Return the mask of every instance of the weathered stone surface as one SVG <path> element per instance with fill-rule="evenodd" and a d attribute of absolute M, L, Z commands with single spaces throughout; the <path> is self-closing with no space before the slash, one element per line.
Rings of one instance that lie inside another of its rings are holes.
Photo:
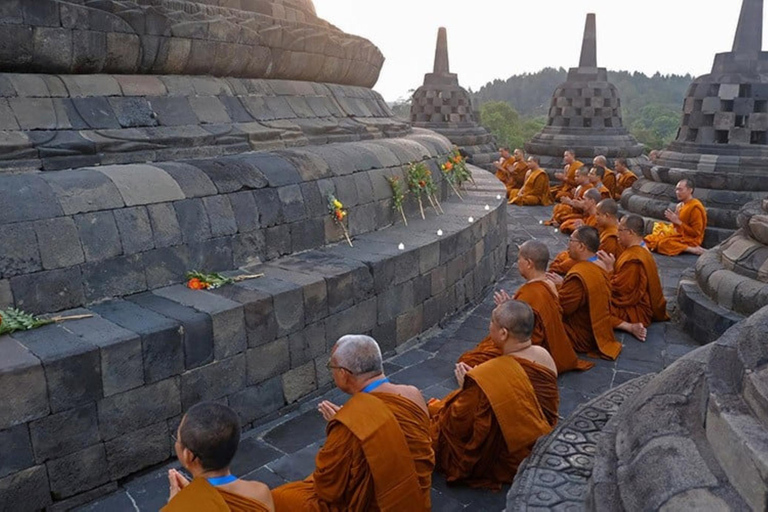
<path fill-rule="evenodd" d="M 61 457 L 96 444 L 101 440 L 99 432 L 97 412 L 95 402 L 43 418 L 30 423 L 29 427 L 35 458 L 39 464 L 48 460 Z"/>
<path fill-rule="evenodd" d="M 148 212 L 145 207 L 134 207 L 115 210 L 114 215 L 123 252 L 127 255 L 143 252 L 154 248 L 153 234 L 150 220 Z"/>
<path fill-rule="evenodd" d="M 286 372 L 282 375 L 283 387 L 286 402 L 290 404 L 305 395 L 318 388 L 317 386 L 314 361 L 311 361 L 301 366 L 293 369 Z"/>
<path fill-rule="evenodd" d="M 0 239 L 4 240 L 3 250 L 0 254 L 0 276 L 9 277 L 19 274 L 35 272 L 42 269 L 42 262 L 35 231 L 32 224 L 23 223 L 0 226 Z"/>
<path fill-rule="evenodd" d="M 181 392 L 182 406 L 184 410 L 201 401 L 215 400 L 232 394 L 246 387 L 246 362 L 244 353 L 221 361 L 217 361 L 184 373 L 181 379 Z"/>
<path fill-rule="evenodd" d="M 98 404 L 99 426 L 103 440 L 109 440 L 153 424 L 163 419 L 171 418 L 181 413 L 181 399 L 178 379 L 172 378 L 103 399 Z"/>
<path fill-rule="evenodd" d="M 76 226 L 71 218 L 64 217 L 35 222 L 34 227 L 38 240 L 46 241 L 39 246 L 44 270 L 50 270 L 65 267 L 70 267 L 84 262 L 84 256 Z"/>
<path fill-rule="evenodd" d="M 272 342 L 247 350 L 246 354 L 247 374 L 247 385 L 254 385 L 285 372 L 290 368 L 290 356 L 288 339 L 284 337 Z"/>
<path fill-rule="evenodd" d="M 142 469 L 166 460 L 171 442 L 168 428 L 165 420 L 129 433 L 106 442 L 105 446 L 111 479 L 116 480 Z"/>
<path fill-rule="evenodd" d="M 97 171 L 86 169 L 81 169 L 47 173 L 42 176 L 54 192 L 60 204 L 64 214 L 69 215 L 109 209 L 121 208 L 124 204 L 123 200 L 114 184 L 105 176 Z"/>
<path fill-rule="evenodd" d="M 184 194 L 179 186 L 170 175 L 158 167 L 134 164 L 127 166 L 99 166 L 98 171 L 106 175 L 116 186 L 127 206 L 132 206 L 184 199 Z"/>
<path fill-rule="evenodd" d="M 254 386 L 250 386 L 229 396 L 229 405 L 237 412 L 240 417 L 241 422 L 245 424 L 266 416 L 280 409 L 285 404 L 281 377 L 277 376 Z"/>
<path fill-rule="evenodd" d="M 35 462 L 30 441 L 29 431 L 26 425 L 19 425 L 0 431 L 0 479 L 10 474 L 16 473 L 33 466 Z"/>
<path fill-rule="evenodd" d="M 121 238 L 117 228 L 114 215 L 109 211 L 76 215 L 74 219 L 85 256 L 87 261 L 99 261 L 120 255 L 122 251 Z"/>
<path fill-rule="evenodd" d="M 65 498 L 96 487 L 105 483 L 109 480 L 108 467 L 104 445 L 100 443 L 93 446 L 58 459 L 52 460 L 46 463 L 51 492 L 56 499 Z"/>
<path fill-rule="evenodd" d="M 43 509 L 52 502 L 46 467 L 41 465 L 33 467 L 7 477 L 0 480 L 0 495 L 2 499 L 0 503 L 8 510 L 32 510 Z"/>
<path fill-rule="evenodd" d="M 47 415 L 49 411 L 49 405 L 44 370 L 39 360 L 25 347 L 17 341 L 7 336 L 1 336 L 0 341 L 0 384 L 0 398 L 4 404 L 0 414 L 0 428 L 5 429 Z"/>

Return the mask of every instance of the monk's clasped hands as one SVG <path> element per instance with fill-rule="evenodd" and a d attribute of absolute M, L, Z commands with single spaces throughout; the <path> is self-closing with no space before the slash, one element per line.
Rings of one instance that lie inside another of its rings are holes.
<path fill-rule="evenodd" d="M 596 253 L 597 259 L 596 264 L 602 268 L 608 273 L 612 273 L 615 267 L 616 257 L 612 254 L 607 253 L 606 251 L 601 250 Z"/>
<path fill-rule="evenodd" d="M 466 374 L 472 369 L 472 367 L 462 362 L 460 362 L 455 365 L 454 375 L 455 374 L 459 387 L 463 387 L 464 382 Z"/>
<path fill-rule="evenodd" d="M 496 306 L 498 306 L 510 300 L 512 300 L 512 297 L 504 290 L 500 290 L 495 292 L 494 293 L 494 301 Z"/>
<path fill-rule="evenodd" d="M 342 407 L 336 405 L 331 402 L 327 401 L 323 401 L 318 404 L 317 408 L 318 410 L 326 421 L 330 421 Z"/>

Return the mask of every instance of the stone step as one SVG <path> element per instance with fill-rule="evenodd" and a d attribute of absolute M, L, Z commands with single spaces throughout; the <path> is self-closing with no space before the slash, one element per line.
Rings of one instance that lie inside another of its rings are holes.
<path fill-rule="evenodd" d="M 745 275 L 741 272 L 747 272 L 744 264 L 736 268 L 724 258 L 720 251 L 724 248 L 728 252 L 728 244 L 732 242 L 733 237 L 719 247 L 709 251 L 699 257 L 695 265 L 696 282 L 703 292 L 723 307 L 740 315 L 749 316 L 768 304 L 768 283 L 758 280 L 755 272 Z M 737 248 L 732 252 L 738 252 Z"/>
<path fill-rule="evenodd" d="M 677 299 L 678 309 L 681 314 L 680 321 L 685 331 L 694 339 L 704 344 L 714 341 L 728 329 L 745 318 L 743 316 L 733 312 L 719 305 L 707 296 L 699 287 L 695 279 L 681 279 L 678 286 Z"/>

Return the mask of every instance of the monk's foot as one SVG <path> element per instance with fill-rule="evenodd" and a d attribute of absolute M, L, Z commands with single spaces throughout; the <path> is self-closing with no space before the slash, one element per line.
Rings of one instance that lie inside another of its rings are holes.
<path fill-rule="evenodd" d="M 629 332 L 639 340 L 645 342 L 647 334 L 647 330 L 642 323 L 629 324 Z"/>

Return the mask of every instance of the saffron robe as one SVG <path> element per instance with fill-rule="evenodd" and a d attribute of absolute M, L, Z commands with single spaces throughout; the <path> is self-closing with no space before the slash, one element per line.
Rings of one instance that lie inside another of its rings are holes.
<path fill-rule="evenodd" d="M 668 235 L 649 235 L 644 237 L 649 249 L 663 255 L 674 256 L 681 254 L 689 247 L 701 246 L 707 225 L 707 212 L 702 203 L 697 199 L 692 199 L 686 203 L 678 204 L 677 211 L 681 224 L 674 226 L 674 234 Z"/>
<path fill-rule="evenodd" d="M 614 198 L 617 185 L 617 179 L 616 172 L 610 169 L 606 168 L 604 175 L 602 179 L 602 183 L 605 188 L 604 192 L 601 188 L 601 193 L 604 199 L 609 198 Z"/>
<path fill-rule="evenodd" d="M 565 221 L 560 225 L 559 229 L 561 233 L 565 234 L 569 234 L 573 233 L 578 226 L 578 221 L 581 221 L 582 224 L 593 227 L 597 227 L 597 221 L 596 216 L 584 213 L 581 218 L 573 218 Z"/>
<path fill-rule="evenodd" d="M 418 511 L 429 511 L 431 507 L 431 475 L 434 468 L 434 456 L 430 434 L 429 418 L 421 408 L 410 400 L 393 393 L 356 393 L 327 424 L 327 441 L 317 454 L 315 472 L 304 481 L 285 484 L 272 491 L 276 512 L 309 511 L 317 512 Z"/>
<path fill-rule="evenodd" d="M 572 219 L 578 219 L 583 218 L 583 212 L 565 203 L 559 203 L 554 206 L 553 211 L 552 218 L 544 223 L 546 225 L 561 224 L 566 221 Z M 573 199 L 582 199 L 587 190 L 594 188 L 590 183 L 578 186 L 573 192 Z"/>
<path fill-rule="evenodd" d="M 615 270 L 611 278 L 611 299 L 614 317 L 614 327 L 624 321 L 631 323 L 641 323 L 647 327 L 653 321 L 659 322 L 669 320 L 666 308 L 666 301 L 658 273 L 658 269 L 653 256 L 647 249 L 641 246 L 634 246 L 625 250 L 617 260 L 615 266 Z"/>
<path fill-rule="evenodd" d="M 234 494 L 213 486 L 204 478 L 195 478 L 170 501 L 166 506 L 161 509 L 162 512 L 186 512 L 194 510 L 209 512 L 270 512 L 269 508 L 261 502 L 250 498 Z"/>
<path fill-rule="evenodd" d="M 529 378 L 544 416 L 551 428 L 556 426 L 559 419 L 558 411 L 559 405 L 559 393 L 557 379 L 557 375 L 548 368 L 535 362 L 522 357 L 518 357 L 513 355 L 514 359 L 519 363 Z"/>
<path fill-rule="evenodd" d="M 569 196 L 576 187 L 576 171 L 585 165 L 581 162 L 576 160 L 569 165 L 567 170 L 565 170 L 565 178 L 562 184 L 551 188 L 551 192 L 555 202 L 564 196 Z"/>
<path fill-rule="evenodd" d="M 553 203 L 549 194 L 549 177 L 543 169 L 538 169 L 530 173 L 521 190 L 511 190 L 509 194 L 510 199 L 509 204 L 513 204 L 523 206 L 531 206 L 540 205 L 547 206 Z"/>
<path fill-rule="evenodd" d="M 623 248 L 618 239 L 618 226 L 610 226 L 600 231 L 600 245 L 599 249 L 613 255 L 617 259 L 622 254 Z M 558 254 L 550 265 L 549 271 L 562 275 L 566 275 L 577 262 L 569 257 L 567 249 Z"/>
<path fill-rule="evenodd" d="M 511 176 L 510 185 L 508 186 L 508 190 L 513 189 L 521 189 L 524 185 L 526 175 L 529 169 L 527 163 L 523 160 L 516 160 L 511 169 Z"/>
<path fill-rule="evenodd" d="M 538 438 L 549 433 L 551 428 L 538 401 L 530 379 L 521 365 L 512 356 L 502 356 L 487 361 L 468 372 L 462 388 L 442 401 L 436 400 L 430 403 L 432 435 L 436 458 L 436 470 L 444 473 L 449 483 L 464 483 L 470 486 L 499 490 L 502 484 L 511 482 L 516 474 L 518 465 L 529 455 L 531 449 Z"/>
<path fill-rule="evenodd" d="M 512 167 L 515 162 L 514 156 L 509 156 L 511 157 L 505 159 L 501 164 L 502 169 L 497 169 L 495 173 L 496 177 L 509 189 L 509 185 L 513 182 L 512 177 Z"/>
<path fill-rule="evenodd" d="M 611 294 L 608 276 L 599 266 L 591 262 L 578 262 L 568 273 L 559 290 L 560 303 L 563 310 L 563 321 L 566 332 L 573 343 L 576 352 L 586 353 L 592 357 L 600 357 L 605 359 L 616 360 L 623 346 L 614 337 L 610 302 Z"/>
<path fill-rule="evenodd" d="M 619 201 L 624 190 L 631 188 L 634 182 L 638 179 L 636 175 L 631 171 L 627 170 L 619 175 L 616 185 L 616 189 L 614 195 L 615 200 Z"/>
<path fill-rule="evenodd" d="M 533 333 L 531 339 L 533 344 L 541 346 L 549 352 L 555 362 L 556 367 L 559 374 L 573 370 L 586 370 L 592 367 L 593 363 L 578 359 L 562 323 L 562 311 L 560 307 L 557 292 L 548 282 L 540 281 L 532 281 L 521 286 L 515 294 L 512 300 L 520 300 L 530 305 L 533 310 L 535 320 Z M 464 353 L 458 361 L 473 367 L 477 366 L 488 360 L 501 355 L 501 350 L 495 347 L 489 335 L 473 349 Z"/>

